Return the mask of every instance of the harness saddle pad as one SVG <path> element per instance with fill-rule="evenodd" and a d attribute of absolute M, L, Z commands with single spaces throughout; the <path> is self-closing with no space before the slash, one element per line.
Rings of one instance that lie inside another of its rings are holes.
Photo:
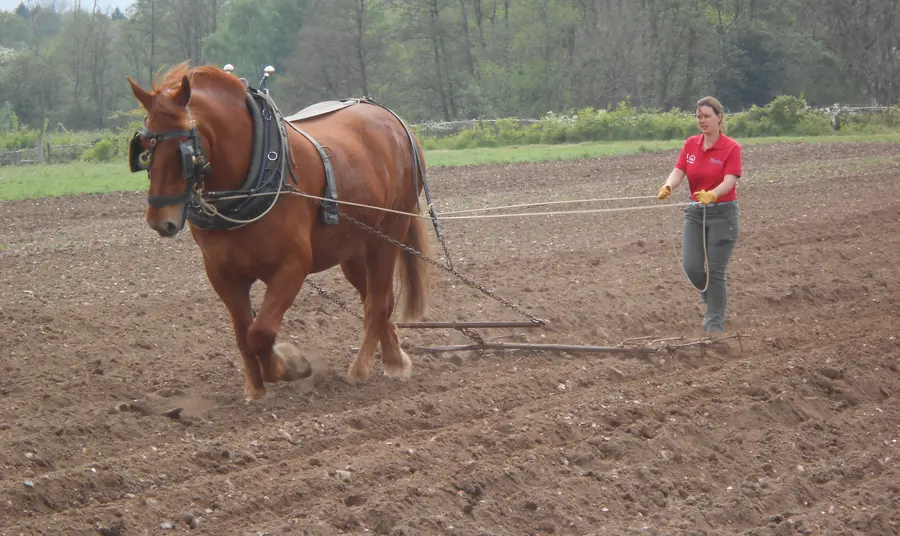
<path fill-rule="evenodd" d="M 285 118 L 285 121 L 290 122 L 300 121 L 334 112 L 358 103 L 359 99 L 351 99 L 334 100 L 319 102 L 306 107 L 292 115 Z"/>

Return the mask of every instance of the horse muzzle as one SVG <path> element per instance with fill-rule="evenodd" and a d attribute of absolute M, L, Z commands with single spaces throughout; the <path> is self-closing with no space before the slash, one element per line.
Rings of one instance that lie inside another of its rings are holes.
<path fill-rule="evenodd" d="M 156 209 L 151 207 L 148 211 L 145 219 L 150 228 L 156 231 L 162 238 L 171 238 L 177 235 L 184 227 L 184 217 L 185 207 L 172 206 L 164 209 Z"/>
<path fill-rule="evenodd" d="M 163 220 L 160 224 L 156 225 L 151 225 L 152 228 L 157 231 L 160 236 L 164 238 L 171 238 L 177 235 L 180 230 L 176 222 L 169 220 Z"/>

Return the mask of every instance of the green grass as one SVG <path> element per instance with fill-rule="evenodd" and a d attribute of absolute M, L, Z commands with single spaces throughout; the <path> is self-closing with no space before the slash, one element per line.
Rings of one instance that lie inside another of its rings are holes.
<path fill-rule="evenodd" d="M 518 163 L 591 158 L 680 149 L 684 140 L 671 140 L 669 141 L 639 141 L 593 142 L 559 145 L 537 145 L 457 150 L 433 150 L 424 152 L 428 168 L 484 164 Z M 847 142 L 900 142 L 900 134 L 883 134 L 878 135 L 815 136 L 811 137 L 766 137 L 737 139 L 743 146 L 793 142 L 824 143 Z"/>
<path fill-rule="evenodd" d="M 90 163 L 79 162 L 70 164 L 23 166 L 8 166 L 0 167 L 0 200 L 17 200 L 31 198 L 91 193 L 105 193 L 115 191 L 141 191 L 146 189 L 148 184 L 146 173 L 131 174 L 126 162 L 110 163 Z"/>
<path fill-rule="evenodd" d="M 90 193 L 105 193 L 113 191 L 145 191 L 148 183 L 145 173 L 131 174 L 124 160 L 120 162 L 104 163 L 77 163 L 58 165 L 17 166 L 0 166 L 0 201 Z M 594 158 L 656 151 L 675 150 L 682 146 L 683 140 L 659 141 L 596 142 L 564 145 L 544 145 L 458 150 L 438 150 L 426 151 L 425 157 L 429 168 L 485 164 L 497 164 Z M 838 142 L 900 142 L 900 134 L 860 135 L 807 137 L 751 138 L 737 140 L 743 145 L 758 145 L 785 142 L 831 143 Z"/>

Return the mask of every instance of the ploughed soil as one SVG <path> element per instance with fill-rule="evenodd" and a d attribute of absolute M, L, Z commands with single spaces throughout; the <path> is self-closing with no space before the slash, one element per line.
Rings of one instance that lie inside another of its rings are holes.
<path fill-rule="evenodd" d="M 355 387 L 343 381 L 362 327 L 358 320 L 306 286 L 286 317 L 280 339 L 327 348 L 330 370 L 315 382 L 271 384 L 263 400 L 244 403 L 241 365 L 227 312 L 206 279 L 199 251 L 188 232 L 163 240 L 143 222 L 144 192 L 0 203 L 0 535 L 317 534 L 467 535 L 614 534 L 890 535 L 900 533 L 900 143 L 847 143 L 834 145 L 790 144 L 745 148 L 740 192 L 741 234 L 729 268 L 729 317 L 726 338 L 645 355 L 535 351 L 415 353 L 417 347 L 465 344 L 471 340 L 455 329 L 400 330 L 413 358 L 413 377 L 404 383 L 379 374 Z M 455 270 L 550 323 L 544 328 L 480 329 L 488 341 L 616 346 L 676 337 L 669 345 L 700 341 L 703 305 L 679 265 L 681 208 L 665 208 L 442 222 Z M 534 202 L 653 195 L 674 164 L 675 151 L 591 160 L 430 170 L 431 189 L 439 212 Z M 428 320 L 524 320 L 524 316 L 445 271 L 437 270 Z M 655 198 L 513 209 L 516 213 L 662 205 Z M 311 277 L 357 311 L 361 309 L 352 288 L 336 269 Z M 684 186 L 666 204 L 684 202 Z M 252 289 L 257 304 L 264 286 Z"/>

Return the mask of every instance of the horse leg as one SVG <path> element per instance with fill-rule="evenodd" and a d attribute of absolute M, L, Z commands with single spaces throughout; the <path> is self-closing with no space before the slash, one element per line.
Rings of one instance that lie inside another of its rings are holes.
<path fill-rule="evenodd" d="M 364 297 L 364 337 L 358 353 L 347 372 L 352 381 L 364 380 L 370 376 L 373 368 L 374 352 L 379 342 L 381 343 L 382 359 L 386 369 L 386 374 L 393 377 L 408 377 L 411 363 L 399 347 L 396 335 L 396 328 L 390 318 L 394 308 L 393 279 L 397 255 L 393 245 L 385 243 L 373 243 L 368 249 L 366 255 L 366 293 Z"/>
<path fill-rule="evenodd" d="M 345 277 L 357 291 L 360 297 L 361 303 L 365 305 L 367 293 L 367 276 L 366 259 L 365 254 L 361 254 L 346 260 L 340 264 L 343 273 Z"/>
<path fill-rule="evenodd" d="M 349 259 L 343 262 L 340 266 L 345 277 L 359 293 L 362 303 L 365 303 L 367 292 L 367 279 L 366 274 L 367 272 L 364 255 L 360 255 Z"/>
<path fill-rule="evenodd" d="M 385 376 L 405 380 L 409 379 L 411 375 L 412 362 L 409 356 L 403 350 L 400 345 L 398 334 L 398 328 L 394 322 L 388 320 L 381 337 L 382 359 Z"/>
<path fill-rule="evenodd" d="M 244 390 L 245 400 L 249 401 L 263 396 L 265 392 L 259 361 L 250 349 L 248 338 L 248 331 L 253 321 L 252 308 L 250 297 L 250 289 L 252 285 L 252 281 L 230 278 L 214 270 L 207 269 L 207 273 L 212 286 L 230 312 L 237 344 L 243 360 L 245 381 Z"/>
<path fill-rule="evenodd" d="M 293 304 L 307 274 L 300 266 L 294 265 L 284 267 L 267 283 L 267 287 L 259 312 L 248 331 L 248 337 L 250 349 L 259 361 L 262 378 L 265 382 L 291 381 L 309 376 L 313 373 L 308 362 L 300 363 L 304 359 L 295 352 L 280 352 L 275 349 L 275 341 L 285 313 Z"/>
<path fill-rule="evenodd" d="M 385 368 L 385 376 L 408 379 L 410 375 L 411 361 L 407 354 L 400 348 L 396 325 L 388 319 L 388 325 L 383 331 L 380 338 L 382 354 L 381 358 Z M 367 293 L 367 283 L 365 259 L 361 257 L 355 257 L 340 265 L 346 278 L 359 292 L 362 301 L 365 305 Z M 387 318 L 393 313 L 389 312 Z M 392 311 L 394 307 L 392 305 L 390 309 Z"/>
<path fill-rule="evenodd" d="M 430 268 L 425 260 L 405 252 L 399 252 L 394 262 L 398 263 L 396 275 L 400 286 L 400 316 L 405 319 L 414 320 L 422 316 L 427 306 L 430 282 Z M 386 376 L 408 380 L 411 374 L 412 363 L 409 357 L 402 349 L 399 342 L 397 325 L 390 320 L 391 313 L 389 310 L 381 336 L 382 359 Z M 404 243 L 427 257 L 430 253 L 430 246 L 422 220 L 417 219 L 410 222 Z M 393 280 L 389 277 L 381 283 L 386 286 L 388 295 L 393 296 L 392 288 Z"/>

